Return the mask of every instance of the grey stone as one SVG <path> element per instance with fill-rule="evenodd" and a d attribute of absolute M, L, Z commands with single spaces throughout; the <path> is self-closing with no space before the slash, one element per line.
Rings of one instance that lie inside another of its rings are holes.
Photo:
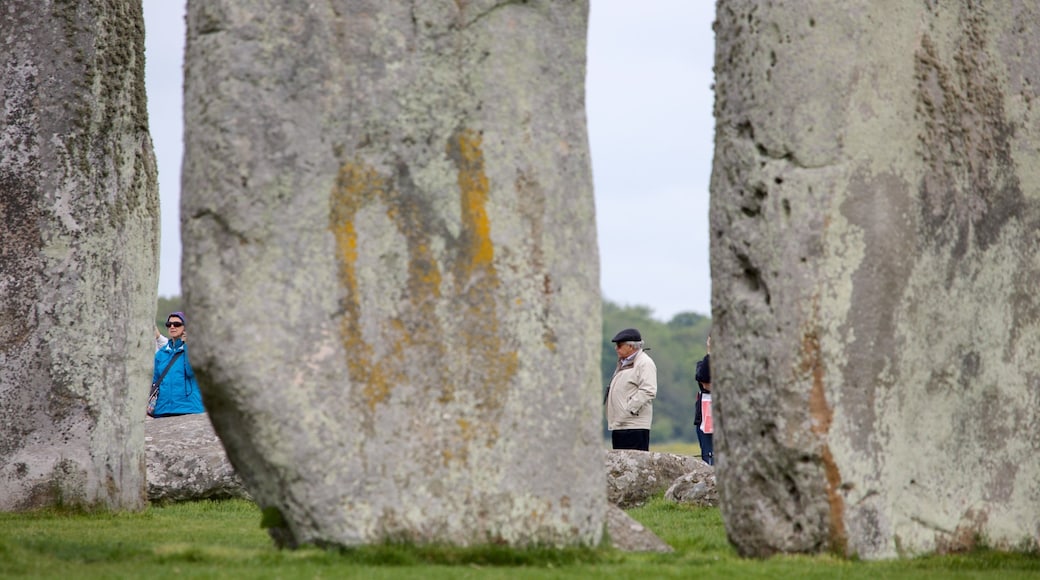
<path fill-rule="evenodd" d="M 702 462 L 694 470 L 675 479 L 665 493 L 665 498 L 678 503 L 684 503 L 704 507 L 716 507 L 718 503 L 718 493 L 715 473 L 713 467 Z"/>
<path fill-rule="evenodd" d="M 240 476 L 260 506 L 285 525 L 271 531 L 279 544 L 353 545 L 398 539 L 420 542 L 595 545 L 602 533 L 604 512 L 598 373 L 599 292 L 592 189 L 583 103 L 587 2 L 397 2 L 343 0 L 299 6 L 270 1 L 190 2 L 187 20 L 185 157 L 182 200 L 184 297 L 192 322 L 192 356 L 209 414 Z"/>
<path fill-rule="evenodd" d="M 248 500 L 252 499 L 235 473 L 206 413 L 157 419 L 147 419 L 145 425 L 148 484 L 148 499 L 153 502 L 240 498 Z M 672 548 L 652 532 L 612 503 L 606 505 L 605 522 L 611 546 L 622 551 L 637 552 L 641 551 L 672 552 Z M 694 470 L 678 478 L 666 492 L 666 498 L 677 502 L 705 506 L 717 506 L 717 496 L 714 492 L 714 476 L 712 467 L 695 460 L 693 466 Z M 614 467 L 636 467 L 639 461 L 614 462 Z M 710 489 L 707 493 L 700 491 L 704 487 Z M 616 452 L 621 456 L 627 452 Z"/>
<path fill-rule="evenodd" d="M 151 376 L 151 346 L 157 279 L 159 220 L 155 162 L 148 127 L 144 81 L 143 21 L 140 0 L 41 2 L 33 0 L 4 0 L 0 13 L 0 243 L 0 512 L 62 505 L 98 509 L 142 509 L 146 504 L 142 416 Z"/>
<path fill-rule="evenodd" d="M 1040 132 L 1040 108 L 1033 106 L 1040 69 L 1040 6 L 1026 2 L 1001 3 L 1000 9 L 971 2 L 807 2 L 779 5 L 740 0 L 720 3 L 716 23 L 716 140 L 710 207 L 713 320 L 713 374 L 717 409 L 716 454 L 720 504 L 730 538 L 742 555 L 765 556 L 778 552 L 833 552 L 870 559 L 972 548 L 975 537 L 996 548 L 1037 549 L 1040 507 L 1040 381 L 1035 354 L 1040 351 L 1040 237 Z"/>
<path fill-rule="evenodd" d="M 618 550 L 629 552 L 659 552 L 666 553 L 675 551 L 672 547 L 662 540 L 653 532 L 634 519 L 616 505 L 609 504 L 607 508 L 606 521 L 607 530 L 611 545 Z"/>
<path fill-rule="evenodd" d="M 654 494 L 666 491 L 678 477 L 698 469 L 698 465 L 707 466 L 704 462 L 697 458 L 677 454 L 628 450 L 608 450 L 606 454 L 607 486 L 607 498 L 609 503 L 626 509 L 644 504 Z"/>
<path fill-rule="evenodd" d="M 228 499 L 233 498 L 252 499 L 232 466 L 207 414 L 203 413 L 154 419 L 148 417 L 145 422 L 145 443 L 147 474 L 147 493 L 149 501 L 158 502 L 193 501 L 207 499 Z"/>

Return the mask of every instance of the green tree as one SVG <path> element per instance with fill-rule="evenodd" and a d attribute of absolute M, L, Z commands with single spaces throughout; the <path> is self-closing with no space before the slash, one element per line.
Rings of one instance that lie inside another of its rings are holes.
<path fill-rule="evenodd" d="M 658 370 L 658 393 L 654 405 L 654 417 L 651 434 L 651 442 L 662 443 L 672 441 L 696 442 L 696 435 L 693 424 L 694 404 L 698 390 L 695 379 L 696 362 L 704 356 L 706 339 L 710 331 L 711 321 L 708 317 L 691 312 L 678 313 L 667 324 L 654 319 L 650 308 L 645 306 L 621 306 L 608 300 L 603 301 L 603 336 L 601 366 L 603 387 L 605 392 L 616 367 L 617 357 L 610 339 L 622 328 L 638 328 Z M 606 426 L 604 418 L 603 425 L 606 435 Z"/>

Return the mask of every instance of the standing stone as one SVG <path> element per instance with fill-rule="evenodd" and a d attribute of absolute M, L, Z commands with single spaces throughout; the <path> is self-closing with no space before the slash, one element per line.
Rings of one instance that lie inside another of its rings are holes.
<path fill-rule="evenodd" d="M 1036 106 L 1040 81 L 1040 6 L 1029 2 L 814 1 L 777 5 L 737 0 L 720 3 L 717 16 L 716 153 L 712 180 L 713 368 L 718 397 L 717 463 L 721 505 L 730 539 L 743 555 L 829 551 L 868 559 L 968 549 L 980 537 L 993 548 L 1037 548 L 1040 525 L 1040 266 L 1040 109 Z"/>
<path fill-rule="evenodd" d="M 598 375 L 600 304 L 593 202 L 584 109 L 586 2 L 531 2 L 337 0 L 306 5 L 238 0 L 189 2 L 186 68 L 186 152 L 182 204 L 184 240 L 183 283 L 192 325 L 192 355 L 209 413 L 233 464 L 266 515 L 279 544 L 352 545 L 394 540 L 421 542 L 591 545 L 600 541 L 605 509 Z"/>
<path fill-rule="evenodd" d="M 150 348 L 157 280 L 159 219 L 155 161 L 148 131 L 144 79 L 143 19 L 139 0 L 99 2 L 77 1 L 4 0 L 0 8 L 0 273 L 0 510 L 11 511 L 59 505 L 112 509 L 138 509 L 145 505 L 143 413 L 154 350 Z"/>

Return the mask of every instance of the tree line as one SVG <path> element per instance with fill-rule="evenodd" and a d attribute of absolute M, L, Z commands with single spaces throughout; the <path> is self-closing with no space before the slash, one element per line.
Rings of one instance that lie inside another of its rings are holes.
<path fill-rule="evenodd" d="M 690 312 L 678 313 L 665 323 L 653 318 L 651 308 L 644 306 L 623 306 L 604 299 L 602 307 L 603 318 L 601 360 L 601 387 L 606 390 L 618 361 L 610 339 L 622 328 L 638 328 L 658 369 L 658 394 L 655 402 L 651 438 L 653 444 L 673 441 L 696 442 L 696 435 L 692 424 L 697 387 L 694 379 L 696 362 L 704 356 L 706 339 L 710 331 L 711 321 L 709 317 Z M 157 298 L 156 326 L 162 330 L 167 316 L 170 312 L 182 310 L 182 299 L 178 296 Z M 606 435 L 605 418 L 602 426 Z"/>

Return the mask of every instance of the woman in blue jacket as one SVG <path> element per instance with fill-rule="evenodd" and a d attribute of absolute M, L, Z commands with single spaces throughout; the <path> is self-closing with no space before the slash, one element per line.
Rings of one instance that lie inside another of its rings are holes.
<path fill-rule="evenodd" d="M 187 345 L 185 341 L 186 326 L 186 318 L 183 312 L 173 312 L 168 317 L 166 323 L 170 339 L 160 346 L 155 355 L 153 371 L 153 384 L 158 380 L 164 369 L 171 366 L 162 379 L 152 417 L 165 417 L 201 413 L 205 411 L 194 373 L 189 361 Z"/>

